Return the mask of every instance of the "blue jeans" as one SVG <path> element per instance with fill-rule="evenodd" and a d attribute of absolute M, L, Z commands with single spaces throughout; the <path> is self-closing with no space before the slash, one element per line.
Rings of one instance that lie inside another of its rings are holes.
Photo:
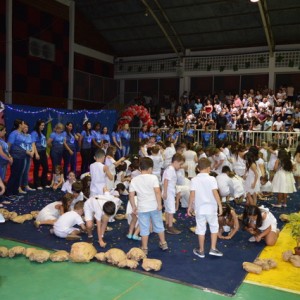
<path fill-rule="evenodd" d="M 0 177 L 2 180 L 4 182 L 6 174 L 7 168 L 7 164 L 3 164 L 5 165 L 0 165 Z"/>
<path fill-rule="evenodd" d="M 124 142 L 124 144 L 122 139 L 123 147 L 122 152 L 122 156 L 124 157 L 128 155 L 130 151 L 130 142 Z"/>
<path fill-rule="evenodd" d="M 18 190 L 20 186 L 22 174 L 23 174 L 25 163 L 25 158 L 20 159 L 16 158 L 13 158 L 13 163 L 11 166 L 11 172 L 7 185 L 7 195 L 16 195 L 18 194 Z"/>
<path fill-rule="evenodd" d="M 21 177 L 21 182 L 20 186 L 24 186 L 24 187 L 28 186 L 28 179 L 29 171 L 31 163 L 31 157 L 29 156 L 27 156 L 25 160 L 23 173 Z"/>
<path fill-rule="evenodd" d="M 67 178 L 69 171 L 69 165 L 70 167 L 70 171 L 74 172 L 76 177 L 76 157 L 77 153 L 75 149 L 72 149 L 73 153 L 73 155 L 70 155 L 69 151 L 65 150 L 63 152 L 64 170 L 64 178 Z"/>
<path fill-rule="evenodd" d="M 61 166 L 62 162 L 63 151 L 52 151 L 51 149 L 50 155 L 52 162 L 52 173 L 55 173 L 55 170 L 56 166 Z"/>

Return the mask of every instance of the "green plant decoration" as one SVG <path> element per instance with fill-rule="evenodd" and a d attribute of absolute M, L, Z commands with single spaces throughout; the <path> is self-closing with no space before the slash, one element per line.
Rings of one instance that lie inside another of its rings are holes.
<path fill-rule="evenodd" d="M 210 64 L 208 65 L 207 66 L 207 71 L 211 71 L 212 67 L 212 65 Z"/>
<path fill-rule="evenodd" d="M 292 68 L 294 67 L 294 60 L 289 60 L 289 62 L 288 66 Z"/>
<path fill-rule="evenodd" d="M 238 71 L 238 65 L 233 65 L 233 71 Z"/>
<path fill-rule="evenodd" d="M 225 66 L 220 66 L 219 69 L 220 72 L 223 72 L 225 68 Z"/>

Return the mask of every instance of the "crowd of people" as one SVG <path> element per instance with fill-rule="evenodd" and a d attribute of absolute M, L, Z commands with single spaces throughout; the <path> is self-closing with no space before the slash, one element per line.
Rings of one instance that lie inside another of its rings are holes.
<path fill-rule="evenodd" d="M 128 123 L 121 127 L 116 126 L 111 134 L 99 123 L 92 124 L 88 120 L 84 123 L 82 133 L 73 133 L 73 123 L 57 124 L 47 140 L 44 134 L 45 121 L 39 119 L 30 135 L 27 124 L 22 120 L 14 120 L 15 129 L 9 134 L 7 144 L 4 139 L 6 132 L 6 126 L 0 125 L 0 171 L 2 193 L 5 189 L 4 182 L 8 163 L 11 170 L 6 189 L 6 195 L 12 200 L 22 194 L 36 189 L 41 190 L 45 188 L 60 189 L 66 193 L 61 199 L 46 206 L 39 214 L 35 222 L 35 226 L 48 225 L 53 226 L 52 233 L 59 237 L 73 240 L 80 239 L 81 231 L 86 231 L 89 241 L 93 242 L 93 225 L 96 220 L 98 244 L 102 247 L 107 246 L 104 237 L 108 222 L 114 219 L 122 203 L 119 195 L 129 195 L 126 211 L 128 218 L 128 239 L 141 241 L 141 248 L 147 255 L 149 234 L 153 231 L 159 235 L 159 247 L 164 251 L 168 249 L 165 233 L 177 235 L 183 233 L 174 224 L 174 215 L 179 208 L 186 209 L 189 216 L 195 216 L 199 247 L 194 249 L 194 254 L 201 258 L 205 257 L 205 243 L 206 224 L 210 225 L 211 243 L 209 255 L 222 256 L 222 252 L 217 249 L 217 239 L 232 239 L 242 226 L 251 234 L 248 242 L 259 242 L 263 239 L 267 245 L 275 245 L 279 232 L 276 219 L 269 209 L 258 205 L 258 199 L 265 200 L 274 193 L 277 195 L 277 203 L 272 203 L 273 208 L 288 207 L 287 196 L 300 188 L 300 145 L 292 156 L 287 144 L 278 144 L 267 140 L 262 143 L 260 148 L 255 145 L 247 145 L 240 138 L 229 142 L 227 137 L 219 138 L 213 146 L 203 133 L 203 144 L 195 140 L 192 133 L 184 135 L 183 139 L 179 139 L 177 120 L 188 131 L 195 127 L 218 129 L 220 134 L 229 127 L 233 129 L 260 126 L 259 131 L 274 130 L 278 122 L 283 122 L 278 131 L 288 128 L 296 129 L 300 118 L 299 105 L 290 101 L 283 89 L 275 95 L 270 92 L 266 95 L 250 91 L 240 99 L 238 95 L 226 97 L 224 102 L 216 96 L 203 102 L 199 99 L 191 106 L 192 101 L 184 94 L 181 98 L 182 104 L 176 108 L 174 114 L 161 109 L 159 122 L 161 126 L 142 126 L 139 136 L 139 153 L 129 158 L 131 136 Z M 243 204 L 245 208 L 240 222 L 232 204 Z M 34 169 L 33 184 L 29 185 L 28 175 L 31 161 L 33 159 Z M 50 147 L 52 178 L 48 180 L 49 171 L 46 147 Z M 82 162 L 79 173 L 76 169 L 77 150 L 81 153 Z M 161 127 L 173 125 L 165 136 L 161 135 Z M 164 210 L 164 225 L 162 211 Z"/>

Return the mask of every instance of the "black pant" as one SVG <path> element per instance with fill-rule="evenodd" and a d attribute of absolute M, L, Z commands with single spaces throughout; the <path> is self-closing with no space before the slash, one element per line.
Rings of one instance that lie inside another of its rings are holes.
<path fill-rule="evenodd" d="M 13 156 L 13 163 L 10 170 L 11 171 L 9 179 L 7 185 L 7 192 L 6 190 L 7 195 L 16 195 L 18 194 L 18 190 L 20 186 L 21 182 L 21 178 L 24 170 L 25 162 L 25 157 L 21 159 L 15 158 Z"/>
<path fill-rule="evenodd" d="M 64 178 L 66 179 L 68 175 L 69 171 L 69 165 L 70 167 L 70 171 L 74 172 L 76 177 L 76 157 L 77 153 L 75 149 L 72 149 L 73 153 L 73 155 L 70 155 L 69 151 L 65 149 L 64 149 L 63 153 L 64 169 Z"/>
<path fill-rule="evenodd" d="M 34 184 L 35 188 L 42 186 L 44 187 L 47 186 L 47 182 L 48 166 L 48 161 L 46 153 L 46 150 L 41 150 L 43 151 L 38 151 L 40 158 L 41 159 L 37 160 L 34 155 L 33 161 L 34 163 L 34 171 L 33 175 L 34 179 Z M 39 170 L 41 165 L 42 167 L 42 175 L 40 179 L 39 175 Z"/>
<path fill-rule="evenodd" d="M 92 159 L 91 152 L 91 148 L 87 149 L 81 149 L 80 153 L 81 153 L 82 162 L 81 167 L 81 174 L 85 173 L 89 171 L 89 167 L 91 163 Z"/>

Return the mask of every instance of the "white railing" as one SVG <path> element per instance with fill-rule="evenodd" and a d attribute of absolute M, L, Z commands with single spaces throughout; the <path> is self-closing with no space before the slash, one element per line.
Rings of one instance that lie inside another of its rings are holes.
<path fill-rule="evenodd" d="M 300 136 L 300 132 L 270 131 L 244 131 L 228 130 L 224 130 L 225 133 L 227 133 L 226 141 L 238 141 L 245 144 L 250 145 L 262 146 L 262 142 L 270 142 L 277 143 L 279 147 L 282 144 L 286 144 L 289 148 L 293 150 L 297 147 Z M 203 145 L 203 139 L 202 134 L 206 131 L 202 129 L 198 129 L 194 131 L 194 142 L 196 142 L 200 145 Z M 207 131 L 211 134 L 209 145 L 216 145 L 218 138 L 218 130 L 211 130 Z M 134 127 L 130 127 L 133 142 L 138 142 L 140 128 Z M 177 130 L 179 133 L 178 139 L 178 143 L 185 141 L 185 132 L 182 130 Z M 161 128 L 161 132 L 162 140 L 164 141 L 169 128 Z"/>

